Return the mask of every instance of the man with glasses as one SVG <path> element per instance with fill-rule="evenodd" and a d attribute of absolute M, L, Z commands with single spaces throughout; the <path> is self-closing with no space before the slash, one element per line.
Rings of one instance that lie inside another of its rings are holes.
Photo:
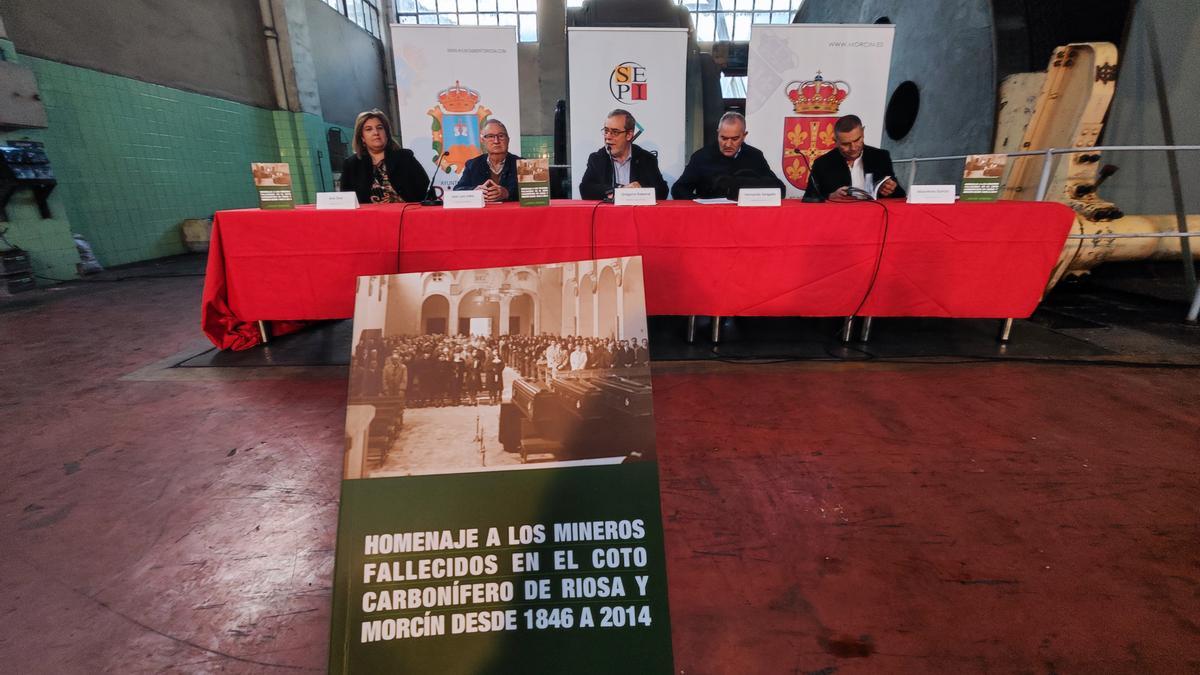
<path fill-rule="evenodd" d="M 485 201 L 491 203 L 518 200 L 516 163 L 519 157 L 508 152 L 509 136 L 505 125 L 497 119 L 489 119 L 482 128 L 482 136 L 485 153 L 466 162 L 462 175 L 453 190 L 482 190 Z"/>
<path fill-rule="evenodd" d="M 635 133 L 636 122 L 631 113 L 622 109 L 615 109 L 607 116 L 603 129 L 604 147 L 589 156 L 586 169 L 579 187 L 580 194 L 583 199 L 597 200 L 606 198 L 617 187 L 643 187 L 655 189 L 658 201 L 668 197 L 668 187 L 660 172 L 656 156 L 650 152 L 632 143 Z"/>

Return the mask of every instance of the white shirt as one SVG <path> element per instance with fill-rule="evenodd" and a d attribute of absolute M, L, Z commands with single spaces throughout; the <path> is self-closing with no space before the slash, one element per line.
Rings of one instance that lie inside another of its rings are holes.
<path fill-rule="evenodd" d="M 545 352 L 547 367 L 552 371 L 556 371 L 561 367 L 563 360 L 563 355 L 560 349 L 552 344 L 546 348 Z"/>
<path fill-rule="evenodd" d="M 585 369 L 587 362 L 587 354 L 582 351 L 575 351 L 571 353 L 570 362 L 571 370 L 580 370 Z"/>
<path fill-rule="evenodd" d="M 870 192 L 871 188 L 867 182 L 863 167 L 863 155 L 861 155 L 849 165 L 851 178 L 851 186 L 860 189 Z"/>

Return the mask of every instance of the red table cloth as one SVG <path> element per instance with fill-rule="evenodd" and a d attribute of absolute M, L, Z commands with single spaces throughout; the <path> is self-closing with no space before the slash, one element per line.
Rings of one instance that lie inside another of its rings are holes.
<path fill-rule="evenodd" d="M 1073 211 L 1058 203 L 1007 201 L 918 206 L 898 201 L 809 204 L 786 200 L 781 207 L 752 208 L 667 201 L 652 207 L 623 207 L 557 199 L 550 207 L 522 208 L 514 204 L 455 210 L 409 204 L 364 206 L 356 210 L 241 210 L 217 212 L 214 222 L 202 306 L 202 329 L 219 348 L 245 349 L 261 341 L 254 321 L 269 321 L 275 333 L 287 332 L 304 321 L 352 317 L 356 276 L 506 266 L 635 255 L 643 256 L 647 310 L 650 315 L 793 316 L 912 316 L 974 318 L 1024 318 L 1033 312 L 1073 221 Z"/>

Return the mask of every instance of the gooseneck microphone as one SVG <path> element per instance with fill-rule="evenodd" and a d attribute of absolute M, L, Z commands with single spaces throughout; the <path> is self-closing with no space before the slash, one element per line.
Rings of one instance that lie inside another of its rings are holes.
<path fill-rule="evenodd" d="M 442 153 L 438 158 L 434 174 L 430 181 L 430 184 L 425 197 L 421 202 L 421 206 L 439 206 L 443 204 L 443 200 L 432 198 L 436 183 L 436 178 L 441 169 L 443 160 L 450 154 L 448 150 Z"/>
<path fill-rule="evenodd" d="M 613 203 L 615 200 L 615 191 L 619 186 L 617 182 L 617 170 L 615 158 L 613 157 L 611 149 L 608 145 L 605 145 L 605 151 L 609 161 L 609 166 L 612 178 L 610 182 L 610 186 L 605 192 L 605 196 L 601 199 L 602 203 Z"/>
<path fill-rule="evenodd" d="M 801 201 L 805 203 L 821 203 L 826 201 L 820 189 L 807 154 L 801 151 L 797 147 L 797 153 L 803 160 L 808 170 L 808 179 L 809 185 L 806 189 Z"/>

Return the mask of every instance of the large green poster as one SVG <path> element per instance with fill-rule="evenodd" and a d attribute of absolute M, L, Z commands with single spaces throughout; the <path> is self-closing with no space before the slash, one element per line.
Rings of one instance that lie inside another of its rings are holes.
<path fill-rule="evenodd" d="M 640 258 L 627 258 L 548 265 L 359 278 L 335 575 L 330 671 L 340 673 L 671 673 L 672 660 Z"/>

